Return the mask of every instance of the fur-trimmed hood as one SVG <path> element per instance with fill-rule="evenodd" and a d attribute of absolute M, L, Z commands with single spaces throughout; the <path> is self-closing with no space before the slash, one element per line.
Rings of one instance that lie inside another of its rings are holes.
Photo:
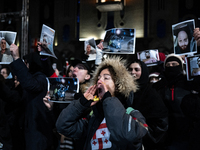
<path fill-rule="evenodd" d="M 138 88 L 137 85 L 136 81 L 134 81 L 133 77 L 130 75 L 125 66 L 125 61 L 121 58 L 117 56 L 112 56 L 103 60 L 101 64 L 99 64 L 99 65 L 93 73 L 93 78 L 91 80 L 90 85 L 93 85 L 97 83 L 98 79 L 98 75 L 99 75 L 102 68 L 106 66 L 112 66 L 116 74 L 116 78 L 115 85 L 117 90 L 118 88 L 118 92 L 126 97 L 128 97 L 131 91 L 136 92 Z"/>

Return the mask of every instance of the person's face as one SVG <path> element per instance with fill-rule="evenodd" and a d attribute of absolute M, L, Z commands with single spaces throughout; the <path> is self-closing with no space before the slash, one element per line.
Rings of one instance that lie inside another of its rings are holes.
<path fill-rule="evenodd" d="M 115 85 L 110 73 L 108 69 L 104 69 L 104 71 L 103 69 L 98 77 L 97 85 L 98 91 L 98 95 L 100 99 L 102 99 L 104 94 L 106 94 L 102 91 L 104 91 L 103 88 L 105 86 L 111 94 L 113 97 L 114 95 L 115 89 Z"/>
<path fill-rule="evenodd" d="M 180 64 L 176 61 L 171 61 L 167 62 L 165 66 L 168 67 L 174 67 L 179 65 Z"/>
<path fill-rule="evenodd" d="M 43 37 L 43 45 L 46 49 L 47 48 L 48 42 L 47 41 L 47 37 Z"/>
<path fill-rule="evenodd" d="M 159 78 L 157 77 L 150 77 L 150 83 L 155 83 L 159 81 Z"/>
<path fill-rule="evenodd" d="M 74 77 L 78 78 L 80 84 L 81 83 L 85 82 L 85 81 L 90 79 L 90 74 L 89 76 L 88 72 L 83 65 L 79 64 L 75 66 L 73 70 L 73 74 L 72 72 L 73 76 Z"/>
<path fill-rule="evenodd" d="M 148 52 L 146 52 L 145 55 L 147 59 L 150 58 L 150 53 Z"/>
<path fill-rule="evenodd" d="M 6 49 L 6 42 L 3 38 L 3 40 L 1 40 L 1 48 L 2 50 Z"/>
<path fill-rule="evenodd" d="M 1 69 L 1 73 L 3 76 L 5 80 L 8 76 L 7 71 L 5 68 L 4 68 Z"/>
<path fill-rule="evenodd" d="M 130 74 L 135 78 L 133 79 L 139 79 L 141 77 L 142 69 L 141 71 L 141 66 L 137 63 L 133 63 L 129 66 L 128 70 Z"/>
<path fill-rule="evenodd" d="M 89 45 L 87 45 L 86 49 L 87 53 L 90 53 L 91 50 L 91 46 Z"/>
<path fill-rule="evenodd" d="M 184 31 L 180 31 L 178 34 L 178 43 L 181 49 L 184 50 L 187 48 L 189 42 L 188 41 L 188 36 L 186 32 Z"/>
<path fill-rule="evenodd" d="M 73 77 L 73 71 L 74 67 L 72 66 L 69 68 L 68 77 Z"/>

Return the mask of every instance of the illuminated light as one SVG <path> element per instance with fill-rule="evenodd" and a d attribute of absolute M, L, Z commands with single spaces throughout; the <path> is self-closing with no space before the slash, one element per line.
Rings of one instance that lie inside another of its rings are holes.
<path fill-rule="evenodd" d="M 17 46 L 19 47 L 20 46 L 19 39 L 17 42 Z"/>
<path fill-rule="evenodd" d="M 116 34 L 120 35 L 119 34 L 122 32 L 120 30 L 116 30 Z"/>
<path fill-rule="evenodd" d="M 54 44 L 54 46 L 58 46 L 58 42 L 56 37 Z"/>
<path fill-rule="evenodd" d="M 100 37 L 102 39 L 104 39 L 105 35 L 105 32 L 103 32 Z"/>
<path fill-rule="evenodd" d="M 95 40 L 99 39 L 95 36 L 90 36 L 86 38 L 79 38 L 79 41 L 84 41 L 94 38 L 94 40 Z"/>

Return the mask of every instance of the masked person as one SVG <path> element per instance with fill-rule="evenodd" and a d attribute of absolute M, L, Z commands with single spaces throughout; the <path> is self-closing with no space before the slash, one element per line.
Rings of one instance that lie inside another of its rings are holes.
<path fill-rule="evenodd" d="M 67 108 L 62 111 L 58 119 L 56 124 L 58 132 L 68 137 L 76 139 L 81 139 L 84 141 L 81 149 L 89 150 L 94 149 L 111 149 L 115 150 L 122 149 L 138 149 L 138 142 L 140 142 L 142 137 L 147 133 L 147 127 L 144 118 L 140 112 L 128 106 L 129 102 L 127 100 L 129 93 L 137 90 L 137 85 L 127 71 L 120 58 L 114 58 L 108 58 L 103 61 L 97 68 L 93 74 L 93 77 L 90 83 L 93 85 L 89 87 L 78 100 L 74 100 Z M 84 111 L 91 106 L 92 111 L 87 115 L 83 118 Z M 94 96 L 96 95 L 98 99 Z"/>
<path fill-rule="evenodd" d="M 189 143 L 188 145 L 188 143 L 190 126 L 190 121 L 183 113 L 180 106 L 182 102 L 183 97 L 191 93 L 191 83 L 187 81 L 186 77 L 183 73 L 183 62 L 180 56 L 178 55 L 173 54 L 169 54 L 166 58 L 164 62 L 164 66 L 165 70 L 164 72 L 165 78 L 157 82 L 162 82 L 162 86 L 158 91 L 162 97 L 167 108 L 168 108 L 169 114 L 169 126 L 167 140 L 167 148 L 170 150 L 174 149 L 179 150 L 188 150 Z"/>

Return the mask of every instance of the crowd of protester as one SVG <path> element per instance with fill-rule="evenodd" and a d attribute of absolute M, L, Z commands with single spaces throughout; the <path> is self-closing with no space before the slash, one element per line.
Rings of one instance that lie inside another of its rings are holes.
<path fill-rule="evenodd" d="M 199 139 L 200 140 L 199 128 L 200 120 L 200 77 L 196 76 L 193 81 L 188 81 L 185 74 L 185 69 L 183 59 L 178 55 L 172 53 L 164 55 L 157 66 L 153 67 L 148 67 L 143 61 L 139 60 L 135 57 L 123 58 L 119 55 L 110 55 L 104 58 L 102 54 L 101 62 L 97 65 L 89 63 L 84 60 L 73 58 L 68 58 L 69 64 L 64 66 L 65 69 L 61 70 L 52 67 L 53 62 L 51 61 L 50 56 L 43 56 L 39 54 L 42 48 L 39 42 L 37 51 L 29 53 L 22 58 L 20 58 L 18 45 L 13 44 L 9 47 L 14 61 L 7 65 L 1 65 L 0 84 L 0 142 L 3 150 L 56 150 L 71 149 L 82 150 L 99 149 L 122 150 L 196 150 L 200 149 Z M 47 77 L 63 77 L 78 78 L 79 84 L 79 92 L 74 95 L 74 99 L 69 103 L 55 103 L 48 100 L 51 98 L 49 94 Z M 196 41 L 198 46 L 200 46 L 200 30 L 196 28 L 193 35 Z M 102 41 L 97 46 L 100 52 L 103 48 Z"/>

